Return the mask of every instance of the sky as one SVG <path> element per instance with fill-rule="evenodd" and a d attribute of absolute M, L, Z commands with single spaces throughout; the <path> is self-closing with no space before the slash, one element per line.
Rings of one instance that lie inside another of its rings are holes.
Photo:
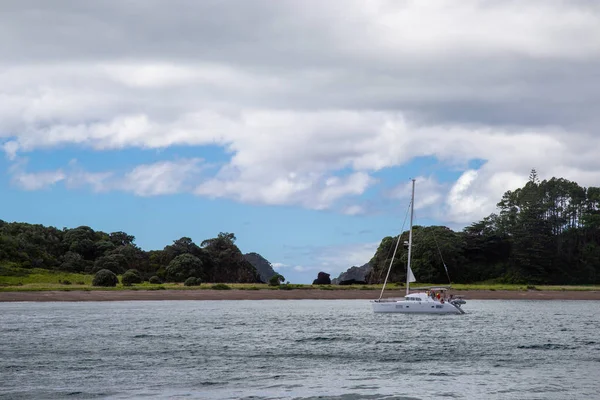
<path fill-rule="evenodd" d="M 521 187 L 534 167 L 541 178 L 564 177 L 585 186 L 600 186 L 600 3 L 592 0 L 461 0 L 327 0 L 130 0 L 76 1 L 4 0 L 0 1 L 0 214 L 0 219 L 72 228 L 83 225 L 108 232 L 127 231 L 144 250 L 159 249 L 186 235 L 198 243 L 221 232 L 234 232 L 242 252 L 260 252 L 290 283 L 310 283 L 321 270 L 335 277 L 350 267 L 368 262 L 382 238 L 402 231 L 410 196 L 410 178 L 416 179 L 415 225 L 442 224 L 458 230 L 492 213 L 503 192 Z"/>

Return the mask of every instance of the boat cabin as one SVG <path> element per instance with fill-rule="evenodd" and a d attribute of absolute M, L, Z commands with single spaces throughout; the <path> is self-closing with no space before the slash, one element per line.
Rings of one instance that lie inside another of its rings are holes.
<path fill-rule="evenodd" d="M 418 301 L 420 302 L 429 300 L 428 296 L 424 293 L 413 293 L 408 295 L 403 299 L 406 301 Z"/>

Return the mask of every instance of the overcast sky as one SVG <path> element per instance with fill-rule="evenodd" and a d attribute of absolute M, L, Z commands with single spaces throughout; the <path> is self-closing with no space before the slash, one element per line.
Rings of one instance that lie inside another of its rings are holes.
<path fill-rule="evenodd" d="M 596 129 L 600 120 L 600 2 L 579 0 L 345 1 L 228 0 L 210 1 L 0 1 L 0 148 L 4 152 L 0 219 L 67 226 L 87 225 L 104 230 L 128 230 L 143 248 L 160 248 L 183 235 L 199 242 L 224 230 L 236 232 L 242 252 L 258 251 L 295 281 L 311 281 L 321 269 L 335 276 L 349 267 L 367 262 L 381 238 L 401 230 L 411 177 L 417 178 L 417 214 L 425 224 L 443 224 L 459 229 L 493 212 L 502 193 L 522 185 L 533 167 L 542 178 L 565 177 L 588 187 L 600 185 L 600 143 Z"/>

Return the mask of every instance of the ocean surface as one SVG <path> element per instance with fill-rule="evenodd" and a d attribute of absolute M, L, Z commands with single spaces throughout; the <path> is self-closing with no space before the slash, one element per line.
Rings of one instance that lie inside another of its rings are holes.
<path fill-rule="evenodd" d="M 262 301 L 160 301 L 44 303 L 0 303 L 0 399 L 11 399 L 271 399 L 600 399 L 600 301 L 467 301 L 464 315 L 433 315 L 373 314 L 368 300 L 266 300 Z"/>

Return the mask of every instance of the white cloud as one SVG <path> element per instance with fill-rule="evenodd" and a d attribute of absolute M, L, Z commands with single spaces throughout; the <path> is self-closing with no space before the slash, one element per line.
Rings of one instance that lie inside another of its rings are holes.
<path fill-rule="evenodd" d="M 276 262 L 271 264 L 273 269 L 276 270 L 282 269 L 285 268 L 290 267 L 289 265 L 282 263 Z"/>
<path fill-rule="evenodd" d="M 338 246 L 328 246 L 315 250 L 315 259 L 318 264 L 315 268 L 316 269 L 329 273 L 335 278 L 342 272 L 353 266 L 360 266 L 368 262 L 373 256 L 380 242 L 373 242 L 371 243 L 360 243 L 346 244 Z"/>
<path fill-rule="evenodd" d="M 344 207 L 342 210 L 343 213 L 347 215 L 357 215 L 362 214 L 365 212 L 365 208 L 363 206 L 357 205 L 352 205 L 350 206 Z"/>
<path fill-rule="evenodd" d="M 426 209 L 434 205 L 438 205 L 443 199 L 443 195 L 447 190 L 446 185 L 439 182 L 432 176 L 426 177 L 420 176 L 415 178 L 415 210 L 419 210 Z M 393 198 L 397 198 L 406 200 L 410 202 L 412 187 L 412 181 L 409 180 L 393 189 L 389 195 Z"/>
<path fill-rule="evenodd" d="M 297 265 L 293 267 L 293 270 L 296 272 L 304 273 L 305 272 L 317 271 L 319 269 L 316 267 L 306 267 L 301 265 Z"/>
<path fill-rule="evenodd" d="M 19 149 L 19 144 L 14 141 L 10 141 L 3 144 L 2 147 L 6 155 L 9 160 L 15 160 L 17 156 L 17 153 Z"/>
<path fill-rule="evenodd" d="M 45 189 L 65 179 L 65 175 L 62 171 L 59 170 L 55 171 L 45 171 L 34 173 L 18 172 L 13 177 L 13 182 L 25 190 L 38 190 Z"/>
<path fill-rule="evenodd" d="M 34 24 L 29 8 L 13 2 L 10 13 L 0 17 L 0 45 L 6 53 L 0 66 L 0 143 L 9 160 L 31 152 L 71 146 L 107 152 L 130 148 L 218 145 L 231 157 L 214 176 L 203 173 L 199 160 L 190 159 L 139 166 L 124 174 L 112 170 L 93 172 L 74 166 L 53 171 L 13 172 L 13 181 L 31 191 L 63 182 L 69 188 L 88 187 L 95 191 L 120 190 L 144 196 L 184 192 L 259 204 L 293 204 L 314 209 L 338 209 L 350 216 L 367 212 L 359 197 L 378 184 L 373 172 L 390 167 L 404 166 L 415 157 L 433 157 L 450 168 L 464 171 L 457 183 L 441 183 L 433 174 L 418 178 L 416 209 L 433 213 L 444 222 L 463 223 L 491 212 L 503 192 L 521 184 L 532 166 L 543 176 L 558 175 L 588 185 L 598 182 L 600 165 L 596 128 L 600 122 L 597 71 L 600 67 L 600 9 L 595 2 L 546 0 L 515 2 L 479 0 L 422 2 L 360 1 L 329 1 L 307 8 L 293 2 L 260 1 L 231 4 L 196 2 L 183 9 L 157 2 L 132 12 L 129 3 L 110 1 L 66 7 L 39 1 Z M 69 28 L 69 34 L 46 25 L 58 16 Z M 473 158 L 487 161 L 478 171 L 469 171 L 466 166 Z M 391 193 L 405 197 L 405 187 Z"/>
<path fill-rule="evenodd" d="M 196 179 L 202 170 L 201 159 L 195 158 L 172 161 L 162 161 L 151 164 L 139 165 L 124 174 L 120 175 L 114 171 L 90 172 L 83 169 L 76 160 L 72 160 L 66 169 L 59 169 L 51 171 L 25 172 L 26 160 L 22 159 L 11 167 L 10 172 L 14 183 L 27 190 L 39 190 L 63 181 L 68 188 L 76 188 L 89 185 L 93 190 L 98 192 L 116 190 L 132 193 L 139 196 L 153 196 L 189 192 L 193 189 L 190 182 Z"/>
<path fill-rule="evenodd" d="M 151 164 L 138 166 L 126 174 L 121 185 L 123 190 L 131 190 L 134 194 L 142 196 L 150 196 L 188 192 L 190 189 L 190 181 L 202 171 L 198 164 L 203 160 L 199 159 L 185 159 L 173 162 L 167 161 Z"/>

